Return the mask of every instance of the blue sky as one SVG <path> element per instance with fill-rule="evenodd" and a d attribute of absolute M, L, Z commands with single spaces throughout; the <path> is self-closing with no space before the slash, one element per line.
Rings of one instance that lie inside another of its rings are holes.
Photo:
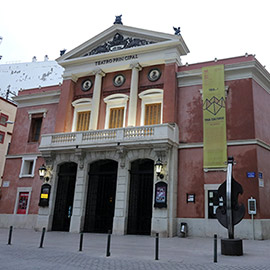
<path fill-rule="evenodd" d="M 43 61 L 46 54 L 51 61 L 59 57 L 59 51 L 64 48 L 70 50 L 103 31 L 112 25 L 116 15 L 122 14 L 123 24 L 134 27 L 174 34 L 173 26 L 181 26 L 181 33 L 190 51 L 189 55 L 182 58 L 183 63 L 193 63 L 212 60 L 216 57 L 220 59 L 242 55 L 246 53 L 255 54 L 257 59 L 270 71 L 270 63 L 269 50 L 270 46 L 269 27 L 269 0 L 252 1 L 248 0 L 228 0 L 224 1 L 210 0 L 190 0 L 144 1 L 140 0 L 134 1 L 113 1 L 109 0 L 99 1 L 79 0 L 75 1 L 53 0 L 42 1 L 34 0 L 14 0 L 1 2 L 0 35 L 3 39 L 0 45 L 1 64 L 13 62 L 30 62 L 35 55 L 38 61 Z"/>

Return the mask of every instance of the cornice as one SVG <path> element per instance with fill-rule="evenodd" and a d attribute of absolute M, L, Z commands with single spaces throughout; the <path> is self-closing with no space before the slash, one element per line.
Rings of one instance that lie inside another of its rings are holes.
<path fill-rule="evenodd" d="M 29 94 L 25 95 L 21 95 L 13 98 L 18 104 L 18 108 L 33 106 L 41 105 L 58 103 L 59 101 L 61 91 L 60 89 L 58 90 L 52 91 L 48 91 L 37 93 Z"/>
<path fill-rule="evenodd" d="M 265 149 L 270 150 L 270 144 L 267 143 L 259 139 L 249 139 L 245 140 L 235 140 L 227 141 L 227 146 L 235 146 L 252 145 L 257 145 Z M 179 145 L 179 149 L 184 149 L 199 148 L 203 148 L 203 142 L 200 142 L 196 143 L 180 143 Z"/>
<path fill-rule="evenodd" d="M 101 60 L 114 58 L 131 55 L 138 54 L 144 54 L 149 52 L 153 52 L 162 50 L 166 51 L 166 49 L 177 48 L 178 48 L 178 49 L 179 55 L 186 55 L 189 51 L 185 49 L 186 50 L 181 50 L 178 47 L 179 43 L 179 41 L 173 40 L 167 40 L 169 41 L 165 41 L 148 45 L 137 47 L 133 47 L 128 49 L 116 51 L 108 52 L 106 53 L 87 56 L 70 59 L 63 60 L 59 60 L 58 64 L 65 68 L 70 66 L 77 65 L 94 63 Z M 164 61 L 166 60 L 165 58 Z"/>
<path fill-rule="evenodd" d="M 121 71 L 131 69 L 131 64 L 139 63 L 142 68 L 148 66 L 164 64 L 173 62 L 180 65 L 181 61 L 181 55 L 178 50 L 174 47 L 163 50 L 158 51 L 152 50 L 145 52 L 141 51 L 146 48 L 139 47 L 136 49 L 133 48 L 121 51 L 112 52 L 73 59 L 65 61 L 65 71 L 63 75 L 63 79 L 71 79 L 75 81 L 80 77 L 94 75 L 95 70 L 98 68 L 102 69 L 106 73 Z"/>
<path fill-rule="evenodd" d="M 270 94 L 270 75 L 268 71 L 256 60 L 250 61 L 232 64 L 228 64 L 224 66 L 225 72 L 225 81 L 228 81 L 244 79 L 248 79 L 250 78 L 254 80 L 263 88 Z M 182 87 L 198 85 L 202 85 L 202 73 L 201 69 L 195 69 L 193 70 L 185 71 L 177 73 L 178 87 Z"/>
<path fill-rule="evenodd" d="M 6 159 L 16 159 L 20 158 L 23 159 L 21 158 L 34 157 L 40 157 L 42 156 L 41 153 L 25 153 L 27 154 L 22 154 L 8 155 L 7 154 Z"/>

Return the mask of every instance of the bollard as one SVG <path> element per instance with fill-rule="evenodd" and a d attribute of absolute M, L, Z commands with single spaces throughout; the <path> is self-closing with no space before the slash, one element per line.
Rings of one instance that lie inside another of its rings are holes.
<path fill-rule="evenodd" d="M 217 263 L 217 236 L 218 235 L 214 234 L 214 263 Z"/>
<path fill-rule="evenodd" d="M 11 241 L 12 237 L 13 226 L 10 226 L 9 234 L 8 241 L 8 245 L 11 245 Z"/>
<path fill-rule="evenodd" d="M 41 237 L 40 244 L 39 248 L 43 248 L 43 244 L 45 233 L 45 227 L 43 227 L 42 233 Z"/>
<path fill-rule="evenodd" d="M 109 257 L 110 255 L 110 249 L 111 235 L 111 230 L 108 231 L 107 245 L 107 249 L 106 256 Z"/>
<path fill-rule="evenodd" d="M 83 241 L 83 234 L 81 231 L 80 236 L 80 240 L 79 251 L 82 251 Z"/>
<path fill-rule="evenodd" d="M 155 249 L 155 260 L 158 260 L 159 258 L 159 233 L 156 233 Z"/>

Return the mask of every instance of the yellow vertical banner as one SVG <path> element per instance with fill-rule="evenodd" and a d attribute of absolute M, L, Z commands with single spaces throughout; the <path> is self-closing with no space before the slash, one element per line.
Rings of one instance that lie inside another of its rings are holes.
<path fill-rule="evenodd" d="M 226 167 L 227 155 L 226 121 L 225 93 L 224 72 L 224 65 L 217 65 L 202 68 L 203 96 L 203 138 L 204 146 L 203 150 L 204 156 L 204 168 L 219 168 Z"/>

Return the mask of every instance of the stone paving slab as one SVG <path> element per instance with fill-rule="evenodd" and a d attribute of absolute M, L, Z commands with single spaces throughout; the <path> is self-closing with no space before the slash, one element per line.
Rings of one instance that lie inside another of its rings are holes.
<path fill-rule="evenodd" d="M 53 232 L 46 232 L 44 240 L 43 248 L 39 248 L 41 236 L 41 232 L 37 232 L 33 230 L 14 229 L 12 237 L 12 244 L 7 246 L 8 238 L 8 229 L 0 229 L 0 269 L 15 270 L 44 269 L 71 270 L 76 269 L 111 270 L 156 269 L 154 270 L 165 269 L 171 270 L 186 269 L 210 269 L 225 269 L 240 270 L 244 269 L 257 270 L 270 270 L 270 240 L 259 241 L 243 240 L 243 244 L 244 256 L 224 256 L 220 254 L 220 241 L 218 241 L 218 263 L 213 263 L 213 249 L 214 243 L 213 239 L 207 238 L 159 238 L 159 260 L 155 260 L 155 238 L 147 236 L 135 236 L 129 235 L 121 236 L 111 235 L 111 256 L 106 258 L 107 235 L 103 234 L 84 234 L 83 251 L 79 253 L 79 243 L 80 235 L 75 233 Z"/>

